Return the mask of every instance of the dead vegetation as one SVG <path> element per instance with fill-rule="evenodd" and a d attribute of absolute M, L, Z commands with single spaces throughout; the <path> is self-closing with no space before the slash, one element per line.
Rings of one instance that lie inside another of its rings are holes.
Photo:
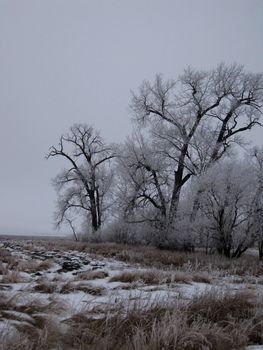
<path fill-rule="evenodd" d="M 33 291 L 43 293 L 54 293 L 57 289 L 57 284 L 50 282 L 40 282 L 33 287 Z"/>
<path fill-rule="evenodd" d="M 111 258 L 131 264 L 137 264 L 143 267 L 148 267 L 165 270 L 178 269 L 185 272 L 205 273 L 209 273 L 217 270 L 221 275 L 228 274 L 243 276 L 251 275 L 255 276 L 259 276 L 263 274 L 263 265 L 259 262 L 257 257 L 252 255 L 246 254 L 237 259 L 229 259 L 225 257 L 214 254 L 210 255 L 203 252 L 198 252 L 192 253 L 163 250 L 148 246 L 133 246 L 111 243 L 92 243 L 65 241 L 57 241 L 55 245 L 54 242 L 41 241 L 36 243 L 41 245 L 41 249 L 54 249 L 55 246 L 61 251 L 73 251 L 90 254 L 97 257 L 102 256 L 106 258 Z"/>
<path fill-rule="evenodd" d="M 131 304 L 125 307 L 121 304 L 98 309 L 100 317 L 93 317 L 95 310 L 84 310 L 59 323 L 50 314 L 54 306 L 32 303 L 8 312 L 16 303 L 15 298 L 8 300 L 1 300 L 1 321 L 6 320 L 14 326 L 16 331 L 12 339 L 7 337 L 7 332 L 0 334 L 2 349 L 20 350 L 33 349 L 45 350 L 52 349 L 106 350 L 110 349 L 123 350 L 168 350 L 172 349 L 185 350 L 203 349 L 208 350 L 218 350 L 241 349 L 250 344 L 263 344 L 263 310 L 254 295 L 246 292 L 232 293 L 220 293 L 212 291 L 197 296 L 186 304 L 176 304 L 160 301 L 144 307 L 140 302 Z M 3 344 L 7 345 L 8 338 L 8 347 L 3 348 Z"/>
<path fill-rule="evenodd" d="M 103 279 L 109 276 L 108 272 L 104 271 L 96 271 L 98 270 L 92 271 L 92 270 L 90 271 L 86 271 L 79 273 L 78 273 L 76 278 L 83 280 L 90 280 L 99 279 Z"/>
<path fill-rule="evenodd" d="M 246 292 L 235 293 L 229 290 L 224 293 L 210 287 L 210 291 L 194 297 L 189 301 L 172 301 L 157 300 L 153 302 L 149 296 L 149 301 L 136 298 L 124 301 L 114 297 L 111 304 L 100 304 L 85 302 L 85 308 L 60 322 L 66 307 L 58 302 L 60 294 L 79 292 L 87 293 L 95 298 L 105 294 L 105 288 L 94 285 L 93 280 L 109 278 L 109 282 L 123 282 L 122 288 L 132 289 L 145 284 L 158 288 L 162 284 L 170 285 L 180 283 L 188 284 L 195 282 L 211 284 L 215 271 L 219 277 L 235 272 L 235 277 L 245 281 L 250 271 L 253 278 L 259 274 L 262 268 L 252 257 L 245 256 L 237 261 L 214 256 L 203 256 L 199 253 L 191 254 L 159 251 L 152 248 L 133 247 L 112 245 L 78 245 L 83 252 L 89 251 L 98 258 L 99 254 L 134 264 L 134 270 L 118 273 L 110 278 L 107 271 L 99 270 L 90 270 L 73 274 L 70 280 L 65 281 L 63 275 L 51 276 L 44 274 L 30 286 L 31 291 L 49 294 L 43 299 L 39 293 L 39 298 L 25 299 L 25 294 L 19 293 L 7 298 L 8 291 L 0 293 L 0 350 L 45 350 L 49 349 L 82 350 L 160 350 L 178 349 L 183 350 L 220 350 L 241 349 L 250 344 L 263 344 L 263 307 L 254 294 Z M 33 273 L 40 267 L 44 271 L 52 267 L 52 260 L 42 262 L 26 260 L 23 264 L 17 265 L 18 256 L 2 253 L 5 260 L 0 266 L 2 277 L 14 284 L 25 273 Z M 9 269 L 13 265 L 13 271 Z"/>
<path fill-rule="evenodd" d="M 34 286 L 33 289 L 34 292 L 50 294 L 57 293 L 62 294 L 66 294 L 78 292 L 82 292 L 90 294 L 90 295 L 99 296 L 103 295 L 104 289 L 105 288 L 90 285 L 90 284 L 85 283 L 81 282 L 81 283 L 71 281 L 63 282 L 59 284 L 55 282 L 48 281 L 42 282 L 44 281 L 41 281 Z"/>
<path fill-rule="evenodd" d="M 194 274 L 192 275 L 188 273 L 178 271 L 174 272 L 170 271 L 163 271 L 155 269 L 150 270 L 138 271 L 131 272 L 127 271 L 114 276 L 110 278 L 109 282 L 117 282 L 130 283 L 141 282 L 147 285 L 151 285 L 170 284 L 177 283 L 188 284 L 192 282 L 206 283 L 209 284 L 211 283 L 211 279 L 207 275 L 201 274 Z"/>
<path fill-rule="evenodd" d="M 151 285 L 170 284 L 174 282 L 181 283 L 189 283 L 189 277 L 186 275 L 180 274 L 177 275 L 173 273 L 165 272 L 158 270 L 146 270 L 144 271 L 126 272 L 116 275 L 111 278 L 110 278 L 109 282 L 117 282 L 130 283 L 142 281 L 141 282 L 147 285 Z"/>
<path fill-rule="evenodd" d="M 8 298 L 2 294 L 0 296 L 0 322 L 1 326 L 0 337 L 0 349 L 3 350 L 23 350 L 48 349 L 57 348 L 58 345 L 63 334 L 60 324 L 54 316 L 58 312 L 60 312 L 63 308 L 62 304 L 52 300 L 50 302 L 44 303 L 37 299 L 31 300 L 23 300 L 23 296 L 19 294 L 16 294 L 10 298 Z"/>
<path fill-rule="evenodd" d="M 255 302 L 253 294 L 248 292 L 244 292 L 244 291 L 234 294 L 230 292 L 224 293 L 212 289 L 209 293 L 199 295 L 194 297 L 189 305 L 187 309 L 188 319 L 190 323 L 201 319 L 207 322 L 215 323 L 223 325 L 228 324 L 232 320 L 238 320 L 250 319 L 254 315 L 255 311 Z"/>
<path fill-rule="evenodd" d="M 66 321 L 69 326 L 65 340 L 67 346 L 79 349 L 133 349 L 139 350 L 180 349 L 184 350 L 197 349 L 225 350 L 241 348 L 250 343 L 263 341 L 261 337 L 263 324 L 263 316 L 256 318 L 258 305 L 253 296 L 240 293 L 232 295 L 208 293 L 197 297 L 186 305 L 182 306 L 165 304 L 156 304 L 147 309 L 135 304 L 126 311 L 120 308 L 115 314 L 105 312 L 105 316 L 98 319 L 91 318 L 88 313 L 77 314 Z"/>
<path fill-rule="evenodd" d="M 7 274 L 2 275 L 0 282 L 4 284 L 13 283 L 19 283 L 28 282 L 28 278 L 27 277 L 22 275 L 22 274 L 15 270 L 13 271 L 9 271 L 9 270 L 5 273 Z"/>
<path fill-rule="evenodd" d="M 229 259 L 225 257 L 214 254 L 210 255 L 203 252 L 199 252 L 191 253 L 166 250 L 162 250 L 148 246 L 132 246 L 113 243 L 91 243 L 67 241 L 42 241 L 28 242 L 22 243 L 27 245 L 28 250 L 33 250 L 36 252 L 51 250 L 63 252 L 74 252 L 90 254 L 94 257 L 98 257 L 102 256 L 106 258 L 112 258 L 130 264 L 137 264 L 142 267 L 148 267 L 165 270 L 179 270 L 185 272 L 189 272 L 197 274 L 209 274 L 217 270 L 221 277 L 227 274 L 235 275 L 243 277 L 246 276 L 259 276 L 263 274 L 263 265 L 258 260 L 256 256 L 245 254 L 238 259 Z M 8 250 L 4 249 L 0 249 L 0 260 L 11 264 L 13 268 L 19 264 L 16 257 L 12 256 Z M 52 260 L 45 260 L 36 268 L 45 270 L 52 267 Z"/>
<path fill-rule="evenodd" d="M 85 283 L 75 283 L 71 281 L 68 281 L 62 285 L 59 292 L 62 294 L 66 294 L 79 291 L 90 294 L 95 296 L 99 296 L 103 295 L 104 289 L 104 288 L 96 286 L 93 286 L 89 284 Z"/>
<path fill-rule="evenodd" d="M 36 273 L 40 274 L 40 271 L 45 271 L 51 268 L 54 264 L 53 260 L 49 259 L 44 261 L 30 260 L 26 259 L 18 254 L 12 254 L 9 250 L 5 249 L 0 249 L 0 257 L 2 260 L 0 264 L 0 284 L 28 283 L 31 278 L 30 274 Z"/>
<path fill-rule="evenodd" d="M 18 263 L 18 259 L 14 256 L 6 249 L 0 249 L 0 261 L 5 264 L 6 267 L 10 269 L 16 267 L 17 267 Z"/>
<path fill-rule="evenodd" d="M 29 260 L 25 260 L 21 261 L 18 267 L 19 271 L 25 272 L 28 273 L 34 273 L 47 270 L 51 268 L 54 264 L 54 262 L 50 259 L 48 259 L 44 261 Z"/>
<path fill-rule="evenodd" d="M 62 349 L 62 340 L 63 334 L 60 323 L 53 318 L 52 319 L 47 315 L 36 315 L 32 318 L 32 322 L 23 322 L 9 323 L 5 328 L 3 333 L 0 332 L 0 342 L 1 340 L 0 349 L 3 350 L 33 350 Z"/>

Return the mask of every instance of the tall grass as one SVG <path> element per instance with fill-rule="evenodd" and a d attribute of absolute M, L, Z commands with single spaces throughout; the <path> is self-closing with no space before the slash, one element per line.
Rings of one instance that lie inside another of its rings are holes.
<path fill-rule="evenodd" d="M 91 319 L 88 314 L 77 315 L 68 320 L 70 326 L 65 341 L 68 346 L 72 346 L 77 349 L 89 349 L 144 350 L 197 349 L 208 349 L 219 350 L 240 349 L 254 340 L 262 334 L 263 318 L 256 320 L 257 304 L 252 296 L 246 293 L 230 294 L 207 293 L 197 297 L 192 301 L 182 306 L 161 303 L 145 308 L 135 305 L 127 309 L 120 309 L 114 314 L 106 314 L 98 319 Z"/>
<path fill-rule="evenodd" d="M 43 316 L 43 311 L 30 313 L 33 321 L 27 325 L 15 323 L 16 333 L 15 342 L 20 336 L 21 342 L 15 344 L 9 341 L 8 349 L 13 350 L 37 349 L 42 350 L 52 349 L 79 350 L 168 350 L 176 349 L 181 350 L 220 350 L 241 349 L 250 344 L 263 344 L 263 318 L 262 307 L 252 294 L 245 293 L 218 293 L 210 292 L 195 297 L 192 301 L 185 304 L 170 303 L 162 301 L 157 301 L 153 304 L 143 305 L 139 303 L 131 303 L 127 305 L 117 304 L 114 309 L 105 307 L 95 318 L 88 309 L 73 315 L 61 323 L 56 322 L 52 317 Z M 47 304 L 46 315 L 50 314 L 50 309 Z M 4 338 L 2 333 L 0 340 L 3 345 Z"/>

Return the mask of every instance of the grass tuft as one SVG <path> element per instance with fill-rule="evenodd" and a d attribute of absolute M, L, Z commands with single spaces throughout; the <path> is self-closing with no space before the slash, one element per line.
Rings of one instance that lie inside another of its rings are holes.
<path fill-rule="evenodd" d="M 81 283 L 74 283 L 70 281 L 68 282 L 67 282 L 61 287 L 60 292 L 62 294 L 75 293 L 73 292 L 81 291 L 85 293 L 90 294 L 95 296 L 99 296 L 103 295 L 104 291 L 104 288 L 90 285 L 91 284 Z"/>
<path fill-rule="evenodd" d="M 109 276 L 108 272 L 104 271 L 100 271 L 94 270 L 96 271 L 88 271 L 82 272 L 77 275 L 77 277 L 83 280 L 90 280 L 99 279 L 103 279 Z"/>
<path fill-rule="evenodd" d="M 178 273 L 171 272 L 167 272 L 153 269 L 153 270 L 138 271 L 131 272 L 127 271 L 114 276 L 110 278 L 109 282 L 117 282 L 130 283 L 141 282 L 147 285 L 158 285 L 162 284 L 181 283 L 190 283 L 191 278 L 188 274 L 177 272 Z"/>

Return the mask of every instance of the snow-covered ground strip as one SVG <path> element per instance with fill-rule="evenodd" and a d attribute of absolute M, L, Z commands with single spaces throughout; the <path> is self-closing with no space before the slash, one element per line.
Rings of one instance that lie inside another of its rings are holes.
<path fill-rule="evenodd" d="M 75 262 L 79 263 L 84 256 L 78 252 L 73 251 L 57 258 L 56 256 L 52 256 L 52 252 L 45 252 L 45 256 L 49 258 L 54 258 L 54 263 L 52 267 L 43 272 L 41 270 L 34 273 L 20 272 L 19 274 L 25 281 L 25 282 L 4 284 L 5 288 L 9 287 L 14 291 L 25 291 L 29 293 L 32 288 L 40 278 L 46 282 L 52 282 L 55 278 L 57 285 L 67 282 L 71 282 L 75 285 L 82 280 L 77 277 L 83 273 L 96 270 L 102 270 L 107 273 L 108 276 L 104 278 L 96 278 L 89 280 L 88 284 L 102 288 L 104 297 L 95 297 L 104 301 L 106 296 L 110 295 L 110 299 L 113 296 L 122 296 L 125 298 L 131 295 L 131 290 L 121 289 L 128 283 L 122 282 L 110 282 L 110 278 L 123 272 L 128 274 L 131 273 L 141 273 L 151 270 L 148 268 L 146 269 L 130 266 L 125 263 L 103 258 L 99 261 L 85 254 L 85 259 L 89 259 L 91 261 L 86 265 L 81 265 L 77 268 L 73 267 L 72 271 L 63 270 L 62 267 L 65 262 L 64 259 L 69 260 L 74 265 Z M 155 286 L 154 284 L 146 287 L 138 280 L 137 287 L 135 286 L 133 292 L 142 294 L 147 293 L 147 296 L 152 293 L 156 294 L 156 291 L 164 292 L 170 295 L 171 291 L 179 289 L 177 293 L 179 295 L 183 298 L 188 298 L 188 296 L 204 289 L 211 288 L 211 286 L 203 283 L 190 283 L 184 284 L 180 283 L 169 285 L 169 289 L 166 284 Z M 28 260 L 28 256 L 25 254 L 18 255 L 16 254 L 20 261 Z M 216 285 L 217 288 L 224 288 L 228 285 L 226 280 Z M 64 294 L 64 298 L 69 298 L 71 301 L 76 292 Z M 233 284 L 233 288 L 240 288 L 240 284 L 237 285 Z M 35 263 L 39 263 L 38 257 Z M 156 269 L 153 270 L 158 273 Z"/>
<path fill-rule="evenodd" d="M 62 324 L 78 313 L 89 312 L 89 316 L 97 319 L 105 315 L 105 310 L 113 314 L 117 304 L 126 309 L 138 304 L 141 309 L 162 303 L 184 303 L 205 292 L 220 293 L 234 293 L 241 290 L 248 291 L 259 299 L 263 299 L 263 289 L 262 276 L 254 276 L 222 275 L 221 271 L 209 271 L 198 277 L 191 275 L 191 267 L 184 266 L 183 272 L 178 269 L 169 269 L 165 271 L 154 267 L 143 267 L 139 264 L 133 264 L 115 260 L 111 257 L 104 257 L 92 253 L 70 250 L 66 251 L 55 248 L 50 248 L 35 242 L 5 240 L 0 243 L 0 249 L 2 249 L 2 261 L 0 271 L 0 291 L 2 299 L 11 307 L 2 308 L 0 322 L 0 333 L 12 334 L 17 331 L 18 323 L 30 327 L 36 323 L 35 315 L 49 316 Z M 262 349 L 262 347 L 250 347 L 247 349 Z M 28 312 L 29 308 L 37 312 Z M 195 281 L 201 279 L 200 283 Z"/>
<path fill-rule="evenodd" d="M 263 281 L 259 278 L 250 278 L 250 283 L 240 283 L 238 276 L 225 276 L 222 278 L 218 278 L 215 273 L 212 277 L 214 283 L 199 283 L 190 281 L 186 283 L 180 282 L 162 283 L 149 283 L 145 284 L 142 278 L 133 283 L 116 281 L 112 278 L 122 274 L 142 274 L 150 271 L 157 275 L 162 272 L 155 268 L 144 268 L 113 259 L 77 251 L 60 252 L 57 248 L 49 251 L 40 246 L 35 246 L 33 250 L 23 246 L 23 241 L 16 242 L 4 241 L 0 246 L 10 251 L 15 258 L 19 260 L 18 269 L 26 262 L 33 262 L 37 265 L 44 261 L 50 261 L 50 266 L 43 270 L 34 270 L 27 272 L 26 265 L 23 271 L 19 271 L 19 276 L 14 276 L 17 280 L 4 283 L 1 284 L 2 293 L 5 293 L 11 296 L 19 292 L 29 298 L 48 299 L 50 296 L 50 291 L 40 290 L 36 290 L 39 283 L 50 285 L 55 284 L 52 294 L 69 306 L 69 309 L 78 309 L 85 306 L 113 304 L 118 301 L 145 300 L 149 303 L 149 300 L 167 300 L 176 298 L 180 300 L 187 300 L 205 291 L 214 290 L 227 290 L 228 292 L 243 289 L 252 291 L 258 295 L 263 295 L 263 284 L 257 283 Z M 106 277 L 96 276 L 96 275 L 85 278 L 85 273 L 92 272 L 97 272 L 102 271 Z M 60 291 L 68 283 L 68 290 Z M 171 273 L 176 275 L 178 271 L 172 271 Z"/>

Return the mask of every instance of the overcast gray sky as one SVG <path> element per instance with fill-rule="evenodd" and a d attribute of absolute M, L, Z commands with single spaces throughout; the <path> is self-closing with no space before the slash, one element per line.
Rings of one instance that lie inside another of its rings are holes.
<path fill-rule="evenodd" d="M 131 89 L 136 89 L 143 79 L 152 79 L 156 73 L 163 73 L 164 77 L 176 77 L 188 65 L 204 69 L 212 68 L 221 61 L 243 63 L 248 71 L 263 72 L 263 0 L 257 0 L 0 0 L 0 118 L 1 122 L 0 151 L 1 170 L 0 175 L 0 233 L 10 233 L 49 234 L 53 233 L 52 217 L 56 195 L 50 183 L 51 178 L 55 176 L 63 164 L 54 159 L 47 161 L 44 157 L 51 145 L 75 122 L 83 122 L 94 125 L 108 141 L 120 142 L 131 130 L 128 109 Z M 262 131 L 258 129 L 248 135 L 255 143 L 263 144 Z"/>

